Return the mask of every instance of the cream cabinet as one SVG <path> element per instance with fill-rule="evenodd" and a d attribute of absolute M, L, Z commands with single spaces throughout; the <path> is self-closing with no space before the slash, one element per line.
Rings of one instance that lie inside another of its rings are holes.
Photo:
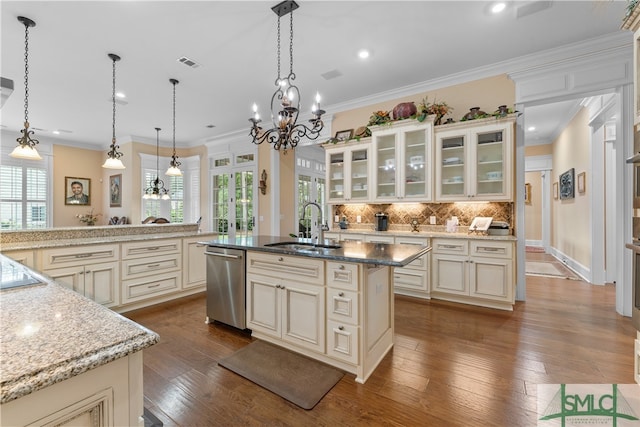
<path fill-rule="evenodd" d="M 32 269 L 36 269 L 34 250 L 18 250 L 16 251 L 12 251 L 2 252 L 3 254 L 16 261 Z"/>
<path fill-rule="evenodd" d="M 360 354 L 358 344 L 360 340 L 360 313 L 361 297 L 359 285 L 359 270 L 356 264 L 333 262 L 327 262 L 327 354 L 331 357 L 351 363 L 357 363 Z"/>
<path fill-rule="evenodd" d="M 205 251 L 206 245 L 197 242 L 202 241 L 202 237 L 195 237 L 193 238 L 187 238 L 183 239 L 183 272 L 182 289 L 189 289 L 206 285 L 206 258 Z"/>
<path fill-rule="evenodd" d="M 433 158 L 433 126 L 432 121 L 428 120 L 422 123 L 415 120 L 406 120 L 397 122 L 389 126 L 382 126 L 372 127 L 372 144 L 373 148 L 372 171 L 373 198 L 375 202 L 386 202 L 409 201 L 427 202 L 432 200 Z"/>
<path fill-rule="evenodd" d="M 513 263 L 513 242 L 508 241 L 478 240 L 433 238 L 432 267 L 432 283 L 431 296 L 444 299 L 478 305 L 511 310 L 514 302 L 514 289 L 515 283 Z"/>
<path fill-rule="evenodd" d="M 298 346 L 323 353 L 325 349 L 325 307 L 324 262 L 308 258 L 260 253 L 248 252 L 247 257 L 246 299 L 247 309 L 247 327 L 251 329 Z"/>
<path fill-rule="evenodd" d="M 435 133 L 436 192 L 435 201 L 466 201 L 470 200 L 487 201 L 513 201 L 513 131 L 515 116 L 502 119 L 488 118 L 439 126 Z"/>
<path fill-rule="evenodd" d="M 182 281 L 182 239 L 162 239 L 158 240 L 122 243 L 122 288 L 121 293 L 122 305 L 142 301 L 172 293 L 180 290 Z"/>
<path fill-rule="evenodd" d="M 348 201 L 359 202 L 367 202 L 370 198 L 370 170 L 369 166 L 370 148 L 370 139 L 368 138 L 355 142 L 325 146 L 326 153 L 327 185 L 327 198 L 329 202 L 344 202 Z"/>
<path fill-rule="evenodd" d="M 42 250 L 42 271 L 59 283 L 107 307 L 113 307 L 120 304 L 119 281 L 119 245 L 103 245 L 47 249 Z"/>
<path fill-rule="evenodd" d="M 404 267 L 394 269 L 393 275 L 394 293 L 404 295 L 421 298 L 430 298 L 430 260 L 431 254 L 428 253 L 421 256 Z M 395 236 L 394 244 L 405 244 L 423 246 L 429 246 L 431 240 L 425 237 Z"/>

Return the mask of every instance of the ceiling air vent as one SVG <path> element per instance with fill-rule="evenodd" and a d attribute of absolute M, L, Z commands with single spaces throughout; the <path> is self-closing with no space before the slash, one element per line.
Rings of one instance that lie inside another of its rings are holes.
<path fill-rule="evenodd" d="M 339 70 L 335 69 L 330 71 L 329 71 L 322 74 L 321 75 L 325 80 L 329 80 L 342 76 L 342 74 Z"/>
<path fill-rule="evenodd" d="M 180 57 L 177 61 L 182 63 L 192 68 L 197 68 L 201 65 L 196 62 L 188 58 L 183 56 L 184 57 Z"/>

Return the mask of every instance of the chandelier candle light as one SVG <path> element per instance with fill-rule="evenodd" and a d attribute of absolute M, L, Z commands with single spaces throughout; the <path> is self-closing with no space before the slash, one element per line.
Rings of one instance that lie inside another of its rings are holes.
<path fill-rule="evenodd" d="M 118 55 L 110 53 L 108 55 L 112 62 L 112 103 L 113 107 L 112 130 L 112 141 L 109 152 L 107 154 L 107 158 L 102 167 L 108 169 L 125 169 L 125 167 L 120 159 L 120 157 L 124 154 L 118 151 L 119 147 L 116 143 L 115 129 L 116 109 L 116 98 L 115 94 L 116 78 L 116 62 L 122 59 Z"/>
<path fill-rule="evenodd" d="M 164 187 L 164 182 L 159 179 L 159 134 L 160 128 L 155 128 L 157 134 L 156 153 L 156 179 L 151 181 L 149 187 L 146 188 L 142 199 L 149 199 L 156 200 L 161 198 L 163 200 L 170 200 L 169 190 Z"/>
<path fill-rule="evenodd" d="M 254 144 L 260 144 L 265 141 L 273 145 L 274 150 L 284 149 L 285 154 L 287 149 L 296 147 L 302 137 L 313 140 L 317 139 L 324 126 L 321 116 L 326 112 L 320 109 L 320 95 L 316 94 L 316 102 L 312 108 L 312 118 L 308 120 L 312 126 L 308 127 L 302 123 L 297 123 L 300 103 L 300 93 L 298 87 L 293 83 L 296 77 L 293 71 L 293 11 L 299 7 L 295 1 L 286 0 L 271 8 L 278 15 L 277 38 L 277 71 L 278 75 L 275 84 L 277 88 L 271 99 L 271 116 L 274 127 L 268 130 L 263 130 L 259 125 L 261 121 L 258 111 L 257 104 L 253 104 L 253 116 L 249 120 L 252 124 L 250 135 Z M 285 78 L 281 78 L 280 61 L 280 18 L 288 13 L 290 17 L 290 44 L 289 48 L 290 64 L 289 75 Z"/>
<path fill-rule="evenodd" d="M 39 142 L 38 140 L 31 137 L 33 130 L 29 130 L 28 111 L 28 98 L 29 94 L 28 87 L 28 74 L 29 70 L 28 61 L 28 42 L 29 28 L 36 25 L 34 21 L 25 17 L 19 16 L 17 19 L 25 26 L 25 51 L 24 55 L 25 69 L 24 83 L 25 87 L 24 108 L 25 117 L 24 122 L 24 128 L 21 132 L 21 136 L 16 141 L 20 144 L 11 152 L 10 156 L 16 158 L 35 160 L 40 160 L 42 159 L 35 147 Z"/>
<path fill-rule="evenodd" d="M 167 170 L 165 174 L 169 176 L 182 176 L 182 172 L 178 167 L 182 164 L 177 159 L 175 144 L 175 127 L 176 105 L 176 90 L 175 92 L 176 85 L 180 82 L 177 80 L 172 78 L 168 80 L 173 86 L 173 152 L 172 159 L 170 162 L 170 166 Z"/>

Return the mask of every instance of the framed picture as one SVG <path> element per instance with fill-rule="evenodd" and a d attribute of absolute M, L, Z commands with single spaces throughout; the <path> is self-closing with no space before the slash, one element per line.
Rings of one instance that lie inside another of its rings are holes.
<path fill-rule="evenodd" d="M 559 178 L 560 192 L 560 200 L 573 199 L 575 196 L 575 175 L 574 168 L 572 168 L 567 171 L 561 174 Z"/>
<path fill-rule="evenodd" d="M 586 172 L 582 172 L 577 175 L 577 187 L 578 193 L 585 193 L 586 189 Z"/>
<path fill-rule="evenodd" d="M 110 207 L 121 207 L 122 203 L 122 192 L 121 194 L 122 189 L 121 185 L 122 175 L 118 174 L 119 175 L 114 175 L 110 176 L 109 183 Z"/>
<path fill-rule="evenodd" d="M 91 201 L 90 196 L 91 196 L 90 179 L 88 178 L 69 177 L 65 177 L 65 205 L 90 205 Z"/>
<path fill-rule="evenodd" d="M 346 141 L 352 138 L 353 134 L 353 129 L 349 129 L 347 130 L 337 131 L 334 138 L 340 141 Z"/>
<path fill-rule="evenodd" d="M 524 200 L 525 204 L 531 204 L 531 184 L 529 183 L 525 183 L 525 196 Z"/>
<path fill-rule="evenodd" d="M 559 187 L 558 182 L 554 182 L 553 185 L 553 197 L 554 199 L 558 199 L 559 195 Z"/>

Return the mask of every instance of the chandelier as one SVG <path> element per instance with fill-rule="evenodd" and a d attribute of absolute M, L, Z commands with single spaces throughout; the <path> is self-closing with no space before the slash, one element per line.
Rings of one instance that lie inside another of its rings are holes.
<path fill-rule="evenodd" d="M 116 143 L 115 129 L 116 111 L 115 89 L 116 83 L 116 61 L 122 59 L 118 55 L 110 53 L 108 55 L 112 62 L 112 113 L 113 111 L 112 120 L 112 142 L 110 147 L 110 151 L 107 152 L 107 158 L 102 167 L 108 169 L 125 169 L 125 167 L 120 159 L 120 157 L 124 154 L 118 151 L 119 147 Z"/>
<path fill-rule="evenodd" d="M 317 139 L 324 126 L 321 116 L 326 112 L 320 109 L 320 96 L 316 93 L 316 102 L 312 108 L 312 117 L 309 121 L 311 125 L 310 127 L 302 123 L 297 123 L 300 103 L 300 93 L 298 87 L 293 83 L 296 77 L 293 71 L 293 11 L 299 7 L 294 0 L 285 0 L 271 9 L 278 15 L 277 36 L 277 77 L 275 84 L 277 88 L 271 99 L 271 116 L 273 124 L 273 128 L 264 131 L 259 125 L 261 121 L 257 105 L 253 103 L 253 110 L 254 116 L 249 119 L 252 124 L 250 135 L 254 144 L 260 144 L 266 141 L 272 145 L 275 150 L 283 149 L 286 154 L 287 149 L 296 147 L 302 137 L 313 140 Z M 281 78 L 280 59 L 280 18 L 288 13 L 290 17 L 290 39 L 289 50 L 290 64 L 289 75 L 285 78 Z"/>
<path fill-rule="evenodd" d="M 156 154 L 156 178 L 150 182 L 150 185 L 144 191 L 143 199 L 147 199 L 158 200 L 156 199 L 169 200 L 170 198 L 169 191 L 164 186 L 164 182 L 159 179 L 159 134 L 160 128 L 155 128 L 157 133 Z"/>
<path fill-rule="evenodd" d="M 24 128 L 21 132 L 21 136 L 17 140 L 18 144 L 11 153 L 10 156 L 16 158 L 35 160 L 41 160 L 42 158 L 35 147 L 40 142 L 36 139 L 34 139 L 30 136 L 35 132 L 33 130 L 29 130 L 28 113 L 28 97 L 29 93 L 28 88 L 28 74 L 29 70 L 28 63 L 28 40 L 29 28 L 36 25 L 34 21 L 25 17 L 20 16 L 17 18 L 25 27 L 25 51 L 24 55 L 25 69 L 24 83 L 25 87 L 24 108 L 24 113 L 25 117 L 24 122 Z"/>
<path fill-rule="evenodd" d="M 172 78 L 168 80 L 173 86 L 173 152 L 172 159 L 170 162 L 170 166 L 167 170 L 165 174 L 169 176 L 182 176 L 182 172 L 178 167 L 182 164 L 177 159 L 175 144 L 175 126 L 176 104 L 176 94 L 175 90 L 176 86 L 179 82 L 178 80 Z"/>

